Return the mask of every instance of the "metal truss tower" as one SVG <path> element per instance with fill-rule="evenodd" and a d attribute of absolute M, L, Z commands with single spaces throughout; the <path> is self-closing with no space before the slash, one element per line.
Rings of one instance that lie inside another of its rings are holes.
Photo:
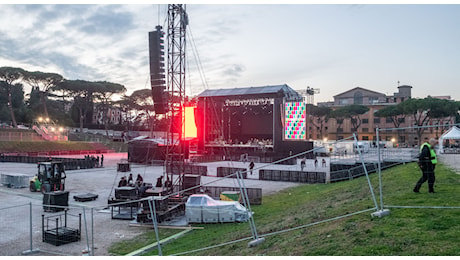
<path fill-rule="evenodd" d="M 182 175 L 184 171 L 184 165 L 186 157 L 186 148 L 183 141 L 184 137 L 184 118 L 183 113 L 186 96 L 185 97 L 186 47 L 186 27 L 188 24 L 188 17 L 186 11 L 185 5 L 179 4 L 168 4 L 168 26 L 167 37 L 168 43 L 167 60 L 168 64 L 167 71 L 167 94 L 168 98 L 166 118 L 169 123 L 169 128 L 167 133 L 166 169 L 167 177 L 176 185 L 182 185 L 183 182 Z M 174 174 L 179 174 L 180 177 L 175 181 L 173 177 Z"/>

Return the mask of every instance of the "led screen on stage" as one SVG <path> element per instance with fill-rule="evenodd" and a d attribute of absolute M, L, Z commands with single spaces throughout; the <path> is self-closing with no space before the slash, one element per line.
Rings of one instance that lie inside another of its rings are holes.
<path fill-rule="evenodd" d="M 301 102 L 285 102 L 285 114 L 284 137 L 285 140 L 306 140 L 306 107 L 305 103 Z"/>

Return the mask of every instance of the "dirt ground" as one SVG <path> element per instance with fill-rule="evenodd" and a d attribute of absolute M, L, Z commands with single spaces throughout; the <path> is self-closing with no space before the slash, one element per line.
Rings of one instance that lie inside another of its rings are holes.
<path fill-rule="evenodd" d="M 94 255 L 108 255 L 107 248 L 114 242 L 133 237 L 143 231 L 147 227 L 136 227 L 129 225 L 131 221 L 112 219 L 110 211 L 107 207 L 109 198 L 114 196 L 114 189 L 122 176 L 128 174 L 117 172 L 117 162 L 127 162 L 127 153 L 113 153 L 104 155 L 104 167 L 91 169 L 66 171 L 67 176 L 66 183 L 66 191 L 69 191 L 69 211 L 68 226 L 78 226 L 77 214 L 82 214 L 82 240 L 64 245 L 56 246 L 42 242 L 42 213 L 46 217 L 62 214 L 60 213 L 45 212 L 43 208 L 43 195 L 38 192 L 30 192 L 28 188 L 9 188 L 3 185 L 0 186 L 0 233 L 0 255 L 19 255 L 30 248 L 29 220 L 30 204 L 32 209 L 32 234 L 33 240 L 32 249 L 40 249 L 38 255 L 52 255 L 56 254 L 69 255 L 81 255 L 83 250 L 91 246 L 94 240 Z M 221 166 L 234 167 L 248 167 L 249 163 L 237 162 L 214 162 L 205 164 L 208 168 L 208 176 L 203 176 L 201 180 L 202 185 L 208 183 L 212 186 L 239 187 L 236 180 L 228 178 L 223 179 L 215 177 L 217 167 Z M 297 183 L 265 181 L 258 181 L 258 171 L 257 170 L 245 180 L 245 186 L 249 188 L 262 188 L 262 194 L 266 195 L 283 189 L 301 184 Z M 143 177 L 145 182 L 156 183 L 156 179 L 163 174 L 163 166 L 148 166 L 131 163 L 131 172 L 135 178 L 140 173 Z M 16 174 L 24 174 L 33 177 L 37 171 L 37 166 L 33 164 L 11 163 L 0 163 L 0 173 Z M 95 201 L 82 202 L 75 201 L 73 196 L 86 193 L 91 193 L 99 196 Z M 255 169 L 265 165 L 256 163 Z M 94 232 L 92 232 L 91 226 L 94 226 Z M 292 168 L 297 166 L 286 166 Z"/>

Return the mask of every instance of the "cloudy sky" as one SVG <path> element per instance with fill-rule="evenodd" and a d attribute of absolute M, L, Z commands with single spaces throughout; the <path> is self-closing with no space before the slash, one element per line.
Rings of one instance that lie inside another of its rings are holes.
<path fill-rule="evenodd" d="M 189 17 L 189 27 L 187 33 L 187 94 L 197 95 L 205 89 L 198 70 L 197 54 L 209 89 L 287 84 L 295 89 L 304 89 L 308 86 L 320 89 L 320 93 L 315 96 L 315 101 L 331 101 L 334 95 L 358 86 L 388 94 L 396 93 L 398 84 L 412 85 L 413 97 L 425 97 L 429 95 L 450 95 L 453 99 L 460 100 L 460 29 L 460 5 L 376 5 L 326 5 L 312 4 L 296 5 L 232 5 L 186 4 Z M 128 94 L 137 89 L 149 88 L 148 33 L 159 24 L 165 28 L 167 5 L 90 5 L 27 5 L 0 5 L 0 66 L 12 66 L 32 70 L 58 73 L 69 79 L 80 79 L 94 81 L 104 80 L 122 84 L 128 89 Z"/>

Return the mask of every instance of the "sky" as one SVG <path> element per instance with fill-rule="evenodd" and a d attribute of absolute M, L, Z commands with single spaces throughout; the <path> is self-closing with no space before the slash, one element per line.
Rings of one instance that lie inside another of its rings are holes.
<path fill-rule="evenodd" d="M 460 5 L 442 4 L 298 4 L 190 4 L 186 5 L 189 20 L 186 56 L 187 60 L 186 89 L 188 95 L 194 96 L 207 89 L 251 87 L 286 84 L 297 91 L 309 87 L 319 89 L 319 93 L 315 95 L 315 103 L 333 100 L 333 96 L 356 87 L 360 87 L 390 95 L 398 91 L 397 85 L 412 85 L 412 97 L 421 98 L 428 96 L 449 96 L 460 101 L 460 29 Z M 148 32 L 153 31 L 158 24 L 166 28 L 167 4 L 128 4 L 92 5 L 47 4 L 33 5 L 1 4 L 0 9 L 0 66 L 20 67 L 27 70 L 58 73 L 67 79 L 78 79 L 92 81 L 108 81 L 125 85 L 128 96 L 134 90 L 149 88 L 149 67 Z M 206 82 L 202 81 L 200 74 L 205 76 Z"/>

